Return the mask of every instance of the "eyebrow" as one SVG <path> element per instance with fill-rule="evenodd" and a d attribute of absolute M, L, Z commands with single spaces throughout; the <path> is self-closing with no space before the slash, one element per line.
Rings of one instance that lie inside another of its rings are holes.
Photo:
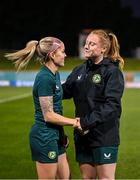
<path fill-rule="evenodd" d="M 89 43 L 98 44 L 95 42 L 91 41 L 87 41 L 84 43 Z"/>

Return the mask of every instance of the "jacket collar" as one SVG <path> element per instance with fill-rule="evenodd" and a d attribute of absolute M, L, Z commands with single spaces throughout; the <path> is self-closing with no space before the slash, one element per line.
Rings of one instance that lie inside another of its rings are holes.
<path fill-rule="evenodd" d="M 86 69 L 90 69 L 88 70 L 93 69 L 95 69 L 103 65 L 106 66 L 113 64 L 116 66 L 119 66 L 119 61 L 118 60 L 114 61 L 111 60 L 113 59 L 108 58 L 104 58 L 99 64 L 95 64 L 91 59 L 88 59 L 86 62 Z"/>

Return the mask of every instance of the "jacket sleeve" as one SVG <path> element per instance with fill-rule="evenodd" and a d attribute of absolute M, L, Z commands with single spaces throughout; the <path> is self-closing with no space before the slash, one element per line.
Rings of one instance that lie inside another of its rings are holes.
<path fill-rule="evenodd" d="M 67 78 L 65 82 L 62 84 L 63 92 L 63 99 L 69 99 L 73 97 L 73 93 L 71 92 L 73 92 L 73 88 L 74 76 L 74 69 Z"/>
<path fill-rule="evenodd" d="M 101 123 L 107 121 L 111 121 L 112 119 L 116 119 L 120 118 L 121 112 L 121 98 L 123 93 L 124 87 L 124 80 L 122 72 L 117 68 L 115 68 L 108 71 L 109 73 L 106 79 L 105 84 L 105 88 L 104 93 L 105 101 L 100 106 L 100 107 L 95 110 L 93 110 L 90 114 L 85 116 L 86 117 L 80 117 L 81 126 L 83 129 L 87 129 L 93 127 L 95 127 L 97 123 Z"/>

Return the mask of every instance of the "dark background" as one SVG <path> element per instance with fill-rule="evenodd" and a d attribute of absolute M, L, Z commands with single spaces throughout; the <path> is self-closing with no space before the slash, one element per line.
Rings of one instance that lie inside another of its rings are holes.
<path fill-rule="evenodd" d="M 117 36 L 119 40 L 121 48 L 121 52 L 123 56 L 132 56 L 135 48 L 140 46 L 140 18 L 139 13 L 140 1 L 138 0 L 97 0 L 83 0 L 79 1 L 73 0 L 63 0 L 29 1 L 11 0 L 7 1 L 1 0 L 0 3 L 0 49 L 18 49 L 23 48 L 28 41 L 33 39 L 38 40 L 46 36 L 56 36 L 65 42 L 66 50 L 67 55 L 74 56 L 78 56 L 78 43 L 79 33 L 84 29 L 96 28 L 100 28 L 111 29 Z"/>

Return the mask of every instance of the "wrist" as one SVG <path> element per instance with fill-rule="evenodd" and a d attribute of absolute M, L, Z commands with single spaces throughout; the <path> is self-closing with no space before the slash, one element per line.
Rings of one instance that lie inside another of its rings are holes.
<path fill-rule="evenodd" d="M 73 121 L 73 125 L 72 123 L 73 127 L 77 127 L 78 120 L 75 118 Z"/>

